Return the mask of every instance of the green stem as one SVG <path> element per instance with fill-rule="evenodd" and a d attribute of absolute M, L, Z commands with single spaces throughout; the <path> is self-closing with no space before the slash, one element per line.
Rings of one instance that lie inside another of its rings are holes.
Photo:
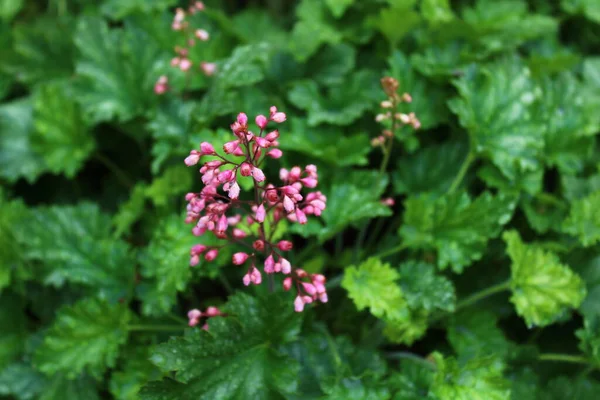
<path fill-rule="evenodd" d="M 461 183 L 469 168 L 475 158 L 472 152 L 469 152 L 462 165 L 458 173 L 447 192 L 449 194 L 455 191 Z"/>
<path fill-rule="evenodd" d="M 382 176 L 385 172 L 387 168 L 389 161 L 391 153 L 391 146 L 392 148 L 391 144 L 388 148 L 384 148 L 384 157 L 382 162 L 380 166 L 379 175 Z M 394 143 L 392 139 L 390 139 L 390 143 Z"/>
<path fill-rule="evenodd" d="M 94 157 L 99 161 L 112 172 L 123 185 L 129 188 L 133 188 L 134 184 L 133 182 L 123 170 L 111 160 L 100 153 L 96 153 Z"/>
<path fill-rule="evenodd" d="M 498 284 L 484 289 L 473 294 L 462 300 L 458 302 L 456 306 L 455 311 L 471 305 L 483 299 L 493 295 L 510 289 L 510 280 L 506 281 Z"/>
<path fill-rule="evenodd" d="M 402 251 L 405 250 L 408 246 L 404 243 L 392 248 L 384 251 L 374 255 L 374 256 L 371 257 L 381 258 L 389 256 Z"/>
<path fill-rule="evenodd" d="M 400 351 L 400 352 L 387 353 L 385 356 L 389 359 L 405 359 L 413 361 L 418 363 L 426 367 L 435 371 L 437 367 L 433 363 L 424 358 L 413 353 Z"/>
<path fill-rule="evenodd" d="M 131 332 L 133 331 L 148 332 L 156 331 L 154 332 L 165 331 L 180 331 L 186 328 L 185 326 L 179 325 L 129 325 L 126 329 Z"/>
<path fill-rule="evenodd" d="M 551 361 L 572 363 L 590 365 L 592 361 L 584 356 L 580 355 L 561 354 L 555 353 L 546 353 L 538 355 L 538 360 L 543 361 Z"/>
<path fill-rule="evenodd" d="M 233 293 L 233 289 L 229 281 L 222 271 L 220 271 L 218 276 L 220 281 L 228 293 L 231 294 Z"/>

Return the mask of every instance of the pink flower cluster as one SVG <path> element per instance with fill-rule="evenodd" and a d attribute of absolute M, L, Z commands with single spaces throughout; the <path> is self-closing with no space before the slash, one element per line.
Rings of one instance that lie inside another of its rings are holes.
<path fill-rule="evenodd" d="M 199 324 L 202 317 L 209 318 L 217 316 L 225 316 L 217 307 L 209 306 L 205 312 L 201 312 L 201 311 L 197 309 L 193 309 L 189 311 L 187 315 L 189 320 L 188 324 L 191 328 Z M 203 330 L 208 330 L 208 324 L 206 320 L 202 327 Z"/>
<path fill-rule="evenodd" d="M 188 16 L 193 15 L 204 10 L 205 6 L 202 1 L 193 1 L 186 11 L 182 8 L 177 8 L 175 14 L 171 27 L 175 31 L 181 32 L 185 45 L 183 46 L 175 46 L 175 51 L 176 55 L 171 61 L 171 66 L 177 68 L 186 73 L 192 69 L 194 63 L 189 57 L 189 48 L 194 47 L 197 40 L 205 42 L 209 40 L 210 36 L 206 30 L 202 29 L 195 29 L 191 27 Z M 155 84 L 154 91 L 157 95 L 161 95 L 169 90 L 168 77 L 165 75 L 161 75 Z M 216 64 L 203 61 L 199 63 L 200 70 L 207 76 L 213 75 L 216 70 Z"/>
<path fill-rule="evenodd" d="M 263 280 L 263 272 L 268 275 L 284 274 L 283 287 L 289 291 L 294 283 L 297 293 L 295 304 L 296 311 L 302 311 L 305 304 L 318 300 L 326 303 L 325 276 L 318 274 L 311 274 L 293 266 L 284 254 L 293 249 L 293 243 L 287 240 L 275 240 L 273 236 L 280 221 L 286 219 L 291 222 L 305 224 L 309 215 L 320 216 L 326 205 L 327 198 L 319 191 L 301 194 L 306 188 L 313 189 L 318 185 L 317 166 L 309 165 L 303 168 L 296 166 L 290 169 L 280 169 L 279 176 L 281 183 L 277 185 L 268 182 L 262 167 L 267 158 L 279 159 L 283 153 L 278 147 L 279 131 L 266 129 L 269 123 L 283 124 L 287 116 L 272 106 L 268 117 L 260 114 L 254 119 L 259 133 L 250 132 L 247 114 L 240 113 L 231 127 L 235 139 L 222 144 L 222 155 L 209 142 L 202 142 L 199 148 L 191 151 L 184 164 L 193 166 L 203 161 L 200 170 L 204 186 L 200 193 L 189 193 L 185 196 L 188 201 L 186 223 L 195 223 L 192 232 L 195 236 L 201 236 L 209 232 L 219 238 L 245 250 L 233 253 L 232 264 L 247 267 L 242 279 L 244 285 L 259 285 Z M 201 255 L 209 262 L 218 257 L 219 247 L 197 244 L 191 248 L 190 266 L 198 265 Z M 242 191 L 238 180 L 242 177 L 252 177 L 253 191 L 248 199 L 242 199 Z M 262 273 L 257 266 L 262 264 Z"/>

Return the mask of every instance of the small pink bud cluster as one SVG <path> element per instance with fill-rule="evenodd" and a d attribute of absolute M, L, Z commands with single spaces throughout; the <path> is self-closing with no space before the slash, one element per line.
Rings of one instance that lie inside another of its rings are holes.
<path fill-rule="evenodd" d="M 202 317 L 209 318 L 217 316 L 226 316 L 218 308 L 213 306 L 209 306 L 205 312 L 201 312 L 201 311 L 197 309 L 193 309 L 189 311 L 187 315 L 189 320 L 188 324 L 191 328 L 199 324 Z M 208 330 L 208 323 L 206 320 L 202 327 L 203 330 Z"/>
<path fill-rule="evenodd" d="M 189 56 L 189 48 L 196 46 L 196 39 L 204 42 L 209 40 L 210 36 L 207 30 L 192 28 L 188 19 L 188 16 L 204 10 L 205 6 L 203 2 L 199 1 L 193 1 L 186 11 L 182 8 L 177 8 L 171 26 L 174 31 L 181 32 L 182 38 L 183 46 L 175 46 L 175 50 L 176 56 L 171 59 L 170 65 L 186 73 L 192 69 L 194 63 Z M 166 76 L 161 76 L 155 84 L 154 90 L 157 95 L 163 94 L 169 89 Z M 199 63 L 199 68 L 205 75 L 209 76 L 213 75 L 216 69 L 216 64 L 203 61 Z"/>
<path fill-rule="evenodd" d="M 385 77 L 381 79 L 381 84 L 384 91 L 388 98 L 380 103 L 383 112 L 376 114 L 375 121 L 388 124 L 387 129 L 383 130 L 382 134 L 372 139 L 370 144 L 374 147 L 385 146 L 389 141 L 393 140 L 394 134 L 399 128 L 398 123 L 411 126 L 415 130 L 421 128 L 421 123 L 413 112 L 408 114 L 397 112 L 399 104 L 404 103 L 411 103 L 412 99 L 411 95 L 407 93 L 403 93 L 402 95 L 398 95 L 397 91 L 399 87 L 399 83 L 396 79 L 389 77 Z"/>
<path fill-rule="evenodd" d="M 254 120 L 259 131 L 251 132 L 247 115 L 241 112 L 231 127 L 234 139 L 223 144 L 221 154 L 208 142 L 201 143 L 199 149 L 193 149 L 184 161 L 187 166 L 198 165 L 203 157 L 209 157 L 200 167 L 201 179 L 204 186 L 200 193 L 189 193 L 185 196 L 188 201 L 186 223 L 195 223 L 192 232 L 196 237 L 210 232 L 218 238 L 248 250 L 233 253 L 232 264 L 247 267 L 242 279 L 244 285 L 260 285 L 263 280 L 263 273 L 268 275 L 280 273 L 285 276 L 284 283 L 295 281 L 299 295 L 308 302 L 306 295 L 312 300 L 328 301 L 324 288 L 324 277 L 309 274 L 293 266 L 283 254 L 293 249 L 293 243 L 287 240 L 273 241 L 273 234 L 281 220 L 305 224 L 309 215 L 320 216 L 326 206 L 327 198 L 319 190 L 303 194 L 305 188 L 312 189 L 318 185 L 317 167 L 313 165 L 279 170 L 279 177 L 282 183 L 277 185 L 268 182 L 262 166 L 268 158 L 278 159 L 284 154 L 279 148 L 279 131 L 267 129 L 270 123 L 283 123 L 287 116 L 274 106 L 270 108 L 269 116 L 259 115 Z M 207 261 L 213 260 L 218 254 L 218 248 L 198 244 L 191 248 L 190 266 L 198 265 L 202 253 Z M 241 200 L 242 192 L 238 180 L 242 177 L 251 177 L 254 185 L 252 200 Z M 257 226 L 256 230 L 248 229 Z"/>
<path fill-rule="evenodd" d="M 296 312 L 303 312 L 305 304 L 309 304 L 317 300 L 323 303 L 327 303 L 328 299 L 325 285 L 326 279 L 322 274 L 309 274 L 305 271 L 301 269 L 295 269 L 296 280 L 291 277 L 284 278 L 283 287 L 286 291 L 290 290 L 293 284 L 295 283 L 297 290 L 297 295 L 294 302 L 294 307 Z"/>

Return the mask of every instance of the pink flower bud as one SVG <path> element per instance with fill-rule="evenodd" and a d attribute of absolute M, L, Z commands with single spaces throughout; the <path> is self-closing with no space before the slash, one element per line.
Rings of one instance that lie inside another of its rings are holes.
<path fill-rule="evenodd" d="M 303 282 L 302 285 L 303 289 L 311 296 L 316 294 L 317 292 L 315 287 L 311 283 Z"/>
<path fill-rule="evenodd" d="M 272 143 L 265 138 L 256 136 L 255 139 L 257 145 L 262 148 L 266 148 L 270 146 L 271 144 Z"/>
<path fill-rule="evenodd" d="M 241 147 L 237 147 L 232 154 L 235 156 L 245 156 L 243 149 Z"/>
<path fill-rule="evenodd" d="M 276 141 L 279 136 L 279 132 L 278 130 L 274 130 L 266 135 L 265 138 L 266 139 L 271 142 Z"/>
<path fill-rule="evenodd" d="M 295 299 L 294 304 L 294 308 L 296 312 L 302 312 L 304 309 L 304 303 L 303 299 L 299 294 Z"/>
<path fill-rule="evenodd" d="M 246 114 L 244 113 L 239 113 L 237 117 L 237 122 L 242 126 L 246 126 L 248 122 L 248 118 Z"/>
<path fill-rule="evenodd" d="M 234 182 L 230 187 L 228 193 L 229 198 L 234 199 L 238 199 L 240 191 L 240 187 L 237 182 L 238 181 L 234 181 Z"/>
<path fill-rule="evenodd" d="M 255 119 L 255 121 L 257 125 L 260 129 L 265 129 L 268 123 L 268 122 L 267 118 L 263 115 L 258 115 Z"/>
<path fill-rule="evenodd" d="M 171 66 L 175 67 L 179 65 L 181 61 L 182 60 L 178 57 L 175 57 L 171 59 L 170 64 Z"/>
<path fill-rule="evenodd" d="M 200 67 L 203 73 L 207 76 L 211 76 L 215 73 L 216 69 L 216 65 L 215 63 L 203 62 L 200 65 Z"/>
<path fill-rule="evenodd" d="M 281 264 L 277 262 L 278 263 L 275 263 L 273 268 L 275 273 L 276 271 L 277 273 L 281 272 Z"/>
<path fill-rule="evenodd" d="M 204 313 L 205 316 L 210 317 L 220 316 L 222 314 L 220 310 L 217 307 L 211 306 L 210 305 Z"/>
<path fill-rule="evenodd" d="M 326 292 L 322 293 L 320 293 L 319 296 L 319 300 L 323 303 L 327 303 L 328 301 L 328 296 Z"/>
<path fill-rule="evenodd" d="M 191 166 L 195 165 L 199 162 L 200 158 L 200 155 L 196 150 L 192 150 L 189 156 L 185 158 L 184 162 L 187 166 Z"/>
<path fill-rule="evenodd" d="M 282 112 L 278 112 L 274 114 L 271 117 L 272 120 L 277 123 L 281 123 L 285 121 L 286 119 L 286 114 Z"/>
<path fill-rule="evenodd" d="M 203 41 L 207 41 L 209 38 L 209 34 L 206 30 L 200 29 L 199 29 L 195 31 L 195 35 L 199 40 Z"/>
<path fill-rule="evenodd" d="M 291 266 L 290 262 L 286 259 L 282 257 L 279 261 L 281 265 L 281 271 L 282 273 L 287 275 L 287 274 L 291 273 Z"/>
<path fill-rule="evenodd" d="M 283 168 L 281 168 L 279 172 L 279 176 L 282 181 L 284 181 L 288 180 L 289 176 L 289 172 L 287 169 Z"/>
<path fill-rule="evenodd" d="M 234 238 L 238 239 L 242 239 L 246 237 L 247 235 L 247 233 L 242 230 L 238 228 L 234 228 L 232 232 Z"/>
<path fill-rule="evenodd" d="M 225 143 L 223 146 L 223 150 L 226 152 L 224 153 L 230 154 L 234 152 L 239 146 L 239 140 L 235 140 Z"/>
<path fill-rule="evenodd" d="M 252 167 L 249 163 L 245 162 L 243 163 L 242 163 L 239 169 L 240 169 L 240 171 L 241 175 L 246 177 L 251 175 L 252 173 Z"/>
<path fill-rule="evenodd" d="M 189 265 L 192 267 L 198 265 L 200 260 L 198 255 L 196 254 L 195 254 L 191 256 Z"/>
<path fill-rule="evenodd" d="M 265 209 L 263 204 L 261 204 L 257 209 L 255 217 L 256 220 L 260 223 L 264 222 L 264 221 L 266 214 Z"/>
<path fill-rule="evenodd" d="M 200 244 L 197 244 L 191 247 L 190 253 L 193 255 L 196 254 L 201 254 L 208 248 L 204 245 Z"/>
<path fill-rule="evenodd" d="M 305 304 L 309 304 L 313 302 L 313 300 L 311 296 L 305 295 L 303 297 L 302 295 L 302 300 L 303 300 Z"/>
<path fill-rule="evenodd" d="M 205 258 L 206 261 L 213 261 L 218 255 L 218 250 L 216 249 L 211 249 L 206 253 L 204 258 Z"/>
<path fill-rule="evenodd" d="M 249 286 L 251 281 L 251 278 L 249 273 L 246 273 L 243 277 L 243 283 L 245 286 Z"/>
<path fill-rule="evenodd" d="M 197 319 L 201 317 L 202 316 L 202 312 L 200 310 L 196 309 L 193 309 L 189 311 L 187 315 L 189 319 Z"/>
<path fill-rule="evenodd" d="M 217 224 L 216 227 L 216 233 L 223 233 L 227 230 L 228 224 L 227 217 L 224 215 L 222 215 L 219 219 Z"/>
<path fill-rule="evenodd" d="M 275 262 L 271 254 L 265 260 L 264 265 L 264 269 L 265 273 L 270 274 L 275 272 L 274 269 Z"/>
<path fill-rule="evenodd" d="M 255 181 L 257 182 L 261 182 L 265 180 L 265 176 L 262 170 L 256 167 L 255 166 L 252 170 L 252 175 Z"/>
<path fill-rule="evenodd" d="M 283 288 L 285 291 L 289 291 L 292 285 L 292 278 L 290 277 L 286 277 L 283 281 Z"/>
<path fill-rule="evenodd" d="M 282 240 L 278 242 L 277 247 L 282 251 L 290 251 L 293 247 L 293 243 L 290 241 L 284 240 Z"/>
<path fill-rule="evenodd" d="M 302 171 L 299 166 L 295 166 L 290 170 L 289 174 L 289 178 L 290 180 L 295 182 L 296 181 L 300 178 Z"/>
<path fill-rule="evenodd" d="M 232 263 L 235 265 L 240 265 L 244 264 L 249 257 L 250 256 L 246 253 L 242 252 L 238 252 L 232 255 Z"/>
<path fill-rule="evenodd" d="M 265 154 L 268 156 L 274 159 L 278 159 L 282 157 L 283 153 L 280 149 L 275 148 L 270 150 Z"/>
<path fill-rule="evenodd" d="M 308 275 L 305 270 L 299 268 L 297 269 L 296 270 L 296 274 L 299 278 L 303 278 L 307 276 L 309 276 Z"/>
<path fill-rule="evenodd" d="M 233 170 L 226 170 L 224 171 L 219 173 L 218 176 L 217 180 L 222 183 L 224 183 L 232 180 L 235 178 L 235 174 Z"/>
<path fill-rule="evenodd" d="M 318 180 L 314 178 L 310 177 L 308 177 L 306 178 L 300 179 L 300 182 L 305 186 L 309 188 L 314 188 L 317 186 L 318 182 Z"/>
<path fill-rule="evenodd" d="M 201 1 L 196 1 L 194 5 L 195 9 L 199 11 L 203 11 L 205 8 L 205 6 L 203 2 Z"/>
<path fill-rule="evenodd" d="M 253 248 L 258 251 L 263 251 L 265 246 L 264 241 L 259 239 L 253 242 Z"/>
<path fill-rule="evenodd" d="M 185 58 L 179 62 L 179 66 L 180 70 L 184 71 L 188 71 L 191 67 L 192 66 L 192 62 L 189 59 Z"/>
<path fill-rule="evenodd" d="M 300 208 L 296 208 L 296 212 L 295 213 L 298 223 L 302 224 L 306 224 L 307 222 L 307 218 L 305 214 Z"/>
<path fill-rule="evenodd" d="M 210 155 L 215 154 L 215 152 L 214 148 L 210 143 L 206 142 L 202 142 L 200 146 L 201 152 L 204 155 Z"/>
<path fill-rule="evenodd" d="M 250 277 L 253 284 L 259 285 L 262 281 L 262 276 L 259 270 L 254 267 L 253 266 L 252 272 L 251 270 Z"/>
<path fill-rule="evenodd" d="M 294 202 L 288 197 L 289 196 L 284 195 L 283 200 L 283 205 L 285 210 L 289 213 L 290 213 L 294 210 L 295 206 Z"/>

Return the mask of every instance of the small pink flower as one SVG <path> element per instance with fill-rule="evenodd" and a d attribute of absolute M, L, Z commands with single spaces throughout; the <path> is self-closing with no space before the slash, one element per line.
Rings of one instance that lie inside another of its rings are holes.
<path fill-rule="evenodd" d="M 296 312 L 302 312 L 304 309 L 304 302 L 303 298 L 299 295 L 295 298 L 294 305 L 294 307 Z"/>
<path fill-rule="evenodd" d="M 266 135 L 265 138 L 266 139 L 271 142 L 272 142 L 276 141 L 279 137 L 279 132 L 278 130 L 274 130 Z"/>
<path fill-rule="evenodd" d="M 249 273 L 246 273 L 243 277 L 243 283 L 245 286 L 249 286 L 251 282 L 251 277 Z"/>
<path fill-rule="evenodd" d="M 237 182 L 238 181 L 234 181 L 232 185 L 230 187 L 228 193 L 229 198 L 234 199 L 238 199 L 240 191 L 240 187 Z"/>
<path fill-rule="evenodd" d="M 273 114 L 271 118 L 274 122 L 279 123 L 286 121 L 286 114 L 282 112 L 278 112 L 274 114 Z"/>
<path fill-rule="evenodd" d="M 278 242 L 277 247 L 282 251 L 290 251 L 293 247 L 293 243 L 290 241 L 284 240 L 282 240 Z"/>
<path fill-rule="evenodd" d="M 237 117 L 237 122 L 242 126 L 246 126 L 248 122 L 248 118 L 246 114 L 244 113 L 239 113 Z"/>
<path fill-rule="evenodd" d="M 170 65 L 174 67 L 178 66 L 180 64 L 181 60 L 179 57 L 175 57 L 171 59 Z"/>
<path fill-rule="evenodd" d="M 244 264 L 249 257 L 250 256 L 246 253 L 242 252 L 238 252 L 234 254 L 233 253 L 232 260 L 233 264 L 236 265 L 240 265 Z"/>
<path fill-rule="evenodd" d="M 210 155 L 215 154 L 215 150 L 213 146 L 210 143 L 206 142 L 202 142 L 200 146 L 201 152 L 204 155 Z"/>
<path fill-rule="evenodd" d="M 184 72 L 189 70 L 191 68 L 192 64 L 192 63 L 189 59 L 185 58 L 179 62 L 179 66 L 180 70 L 184 71 Z"/>
<path fill-rule="evenodd" d="M 222 183 L 228 182 L 234 179 L 235 179 L 235 174 L 233 170 L 227 170 L 220 172 L 218 175 L 217 180 Z"/>
<path fill-rule="evenodd" d="M 200 260 L 198 255 L 196 254 L 195 254 L 191 256 L 189 265 L 192 267 L 193 267 L 199 264 Z"/>
<path fill-rule="evenodd" d="M 259 285 L 262 281 L 262 276 L 260 272 L 257 268 L 253 267 L 252 272 L 251 270 L 250 277 L 253 284 Z"/>
<path fill-rule="evenodd" d="M 305 186 L 309 188 L 314 188 L 317 186 L 318 182 L 318 180 L 314 178 L 310 177 L 308 177 L 306 178 L 300 179 L 300 182 Z"/>
<path fill-rule="evenodd" d="M 202 254 L 208 248 L 204 245 L 200 244 L 193 245 L 190 251 L 191 254 L 194 255 Z"/>
<path fill-rule="evenodd" d="M 281 168 L 279 172 L 279 176 L 282 181 L 287 181 L 289 176 L 289 172 L 287 169 L 283 168 Z"/>
<path fill-rule="evenodd" d="M 292 278 L 290 277 L 286 277 L 283 281 L 283 288 L 285 291 L 289 291 L 292 285 Z"/>
<path fill-rule="evenodd" d="M 316 294 L 317 292 L 317 291 L 314 285 L 310 284 L 312 283 L 303 282 L 302 284 L 303 288 L 308 294 L 312 296 Z"/>
<path fill-rule="evenodd" d="M 218 255 L 218 250 L 216 249 L 211 249 L 206 253 L 204 258 L 205 258 L 206 261 L 213 261 Z"/>
<path fill-rule="evenodd" d="M 255 121 L 257 125 L 260 129 L 265 129 L 268 123 L 268 122 L 267 118 L 263 115 L 258 115 L 255 119 Z"/>
<path fill-rule="evenodd" d="M 265 209 L 263 204 L 261 204 L 257 209 L 256 213 L 255 218 L 259 223 L 263 223 L 266 215 Z"/>
<path fill-rule="evenodd" d="M 307 222 L 307 218 L 304 212 L 298 208 L 296 208 L 296 212 L 295 213 L 298 223 L 302 224 L 306 224 Z"/>
<path fill-rule="evenodd" d="M 252 170 L 252 175 L 255 181 L 257 182 L 261 182 L 265 180 L 265 176 L 262 170 L 256 167 L 255 166 Z"/>
<path fill-rule="evenodd" d="M 239 239 L 243 239 L 243 238 L 247 237 L 247 233 L 244 231 L 238 228 L 234 228 L 232 232 L 234 238 Z"/>
<path fill-rule="evenodd" d="M 266 148 L 270 146 L 271 146 L 271 142 L 266 139 L 267 138 L 261 137 L 255 137 L 256 144 L 260 147 L 262 148 Z"/>
<path fill-rule="evenodd" d="M 265 245 L 264 241 L 259 239 L 253 242 L 253 248 L 258 251 L 263 251 L 265 246 Z"/>
<path fill-rule="evenodd" d="M 248 163 L 247 162 L 243 162 L 240 167 L 240 171 L 241 175 L 246 177 L 251 175 L 253 167 Z"/>
<path fill-rule="evenodd" d="M 280 149 L 274 148 L 276 149 L 272 149 L 267 152 L 266 155 L 274 159 L 278 159 L 282 157 L 283 153 Z"/>
<path fill-rule="evenodd" d="M 271 254 L 265 260 L 264 265 L 264 269 L 265 273 L 270 274 L 275 272 L 274 269 L 275 262 Z"/>
<path fill-rule="evenodd" d="M 216 65 L 215 63 L 203 62 L 200 65 L 200 67 L 203 72 L 206 76 L 211 76 L 215 73 L 216 69 Z"/>
<path fill-rule="evenodd" d="M 195 165 L 199 162 L 200 158 L 200 155 L 196 150 L 192 150 L 189 156 L 185 158 L 184 162 L 187 166 L 191 166 Z"/>
<path fill-rule="evenodd" d="M 222 315 L 221 311 L 218 308 L 210 305 L 204 313 L 205 316 L 209 317 L 213 317 Z"/>
<path fill-rule="evenodd" d="M 187 314 L 189 321 L 188 326 L 193 327 L 197 325 L 202 315 L 201 311 L 197 309 L 192 309 Z"/>
<path fill-rule="evenodd" d="M 291 266 L 290 262 L 286 259 L 281 257 L 279 261 L 281 265 L 281 271 L 282 273 L 287 275 L 287 274 L 291 273 Z"/>
<path fill-rule="evenodd" d="M 283 205 L 285 210 L 289 213 L 290 213 L 294 210 L 295 206 L 294 202 L 288 197 L 289 196 L 284 195 L 283 200 Z"/>
<path fill-rule="evenodd" d="M 202 29 L 198 29 L 195 31 L 195 35 L 199 40 L 203 41 L 207 41 L 209 38 L 209 34 L 206 30 Z"/>

